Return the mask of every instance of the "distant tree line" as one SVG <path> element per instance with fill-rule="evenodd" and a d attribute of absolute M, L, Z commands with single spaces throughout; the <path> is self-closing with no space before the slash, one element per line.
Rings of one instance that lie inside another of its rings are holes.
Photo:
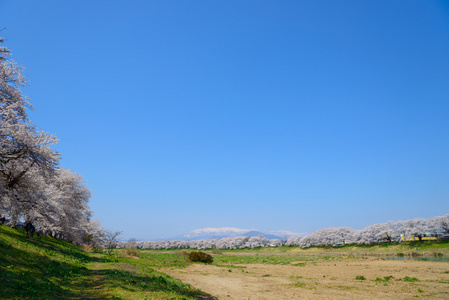
<path fill-rule="evenodd" d="M 274 239 L 270 240 L 261 235 L 254 237 L 241 236 L 218 239 L 205 239 L 188 241 L 180 240 L 152 241 L 145 241 L 133 242 L 133 246 L 142 249 L 211 249 L 215 248 L 220 249 L 229 249 L 252 248 L 270 246 L 283 246 L 281 245 L 306 247 L 315 246 L 341 246 L 347 244 L 371 244 L 385 242 L 393 242 L 398 241 L 403 242 L 413 240 L 421 241 L 424 237 L 430 237 L 437 238 L 449 235 L 449 214 L 443 216 L 439 216 L 427 219 L 417 218 L 404 221 L 392 221 L 371 225 L 361 230 L 357 230 L 347 227 L 323 228 L 305 236 L 294 236 L 283 241 L 279 239 Z M 117 243 L 117 247 L 126 247 L 127 243 Z"/>
<path fill-rule="evenodd" d="M 21 222 L 32 222 L 39 233 L 81 244 L 87 242 L 94 243 L 100 240 L 103 233 L 99 223 L 91 219 L 93 213 L 88 204 L 91 194 L 84 181 L 82 176 L 60 166 L 60 154 L 51 148 L 58 142 L 57 138 L 53 135 L 38 129 L 27 116 L 27 110 L 33 107 L 22 93 L 21 88 L 28 83 L 24 76 L 22 68 L 9 58 L 10 50 L 3 46 L 4 39 L 0 37 L 0 217 L 7 220 L 11 227 Z"/>

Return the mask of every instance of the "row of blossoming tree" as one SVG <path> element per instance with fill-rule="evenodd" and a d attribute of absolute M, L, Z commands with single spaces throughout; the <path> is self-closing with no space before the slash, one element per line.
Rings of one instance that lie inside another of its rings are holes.
<path fill-rule="evenodd" d="M 4 39 L 0 37 L 0 211 L 1 217 L 6 218 L 11 226 L 15 226 L 19 223 L 30 221 L 41 233 L 80 244 L 88 240 L 94 241 L 100 237 L 102 232 L 98 222 L 91 220 L 92 212 L 88 204 L 90 192 L 81 176 L 59 166 L 60 154 L 51 147 L 57 143 L 56 136 L 40 130 L 30 121 L 27 115 L 27 109 L 33 109 L 27 98 L 22 93 L 21 88 L 28 82 L 23 73 L 22 68 L 9 58 L 10 52 L 7 48 L 3 46 Z"/>
<path fill-rule="evenodd" d="M 417 218 L 404 221 L 392 221 L 371 225 L 361 230 L 357 230 L 347 227 L 326 228 L 320 229 L 306 236 L 294 236 L 282 241 L 278 239 L 270 240 L 261 235 L 254 237 L 237 236 L 218 239 L 207 239 L 187 241 L 182 240 L 162 241 L 140 241 L 135 244 L 136 247 L 142 249 L 213 249 L 211 248 L 225 249 L 251 248 L 269 246 L 282 246 L 280 245 L 307 247 L 314 246 L 341 246 L 349 243 L 368 244 L 384 242 L 420 240 L 428 236 L 435 238 L 449 235 L 449 214 L 443 216 L 439 216 L 427 219 Z M 118 247 L 126 247 L 127 243 L 119 243 Z"/>

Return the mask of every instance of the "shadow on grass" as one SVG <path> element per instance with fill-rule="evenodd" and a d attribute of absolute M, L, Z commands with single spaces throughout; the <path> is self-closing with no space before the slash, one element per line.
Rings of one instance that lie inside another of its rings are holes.
<path fill-rule="evenodd" d="M 88 254 L 82 251 L 71 243 L 42 236 L 37 236 L 32 239 L 26 239 L 24 230 L 18 230 L 0 226 L 0 299 L 20 299 L 24 298 L 45 299 L 122 299 L 113 295 L 113 289 L 118 288 L 131 293 L 159 292 L 181 297 L 186 296 L 197 299 L 217 299 L 209 295 L 177 281 L 168 276 L 151 271 L 143 276 L 131 272 L 111 269 L 103 270 L 91 270 L 86 268 L 87 263 L 100 263 L 117 262 L 116 258 Z"/>
<path fill-rule="evenodd" d="M 94 271 L 95 275 L 103 277 L 105 286 L 109 288 L 121 288 L 131 293 L 154 292 L 162 292 L 174 294 L 180 296 L 188 296 L 197 299 L 201 299 L 216 300 L 217 298 L 199 290 L 192 289 L 189 284 L 184 284 L 174 279 L 169 276 L 154 272 L 150 272 L 146 275 L 142 275 L 136 274 L 126 271 L 114 269 L 109 269 Z"/>
<path fill-rule="evenodd" d="M 47 298 L 52 299 L 56 298 L 65 299 L 103 299 L 103 297 L 87 291 L 88 284 L 83 283 L 83 277 L 87 275 L 89 270 L 82 267 L 63 262 L 59 262 L 40 255 L 33 255 L 32 260 L 25 258 L 30 255 L 24 251 L 14 249 L 13 253 L 15 257 L 11 258 L 11 251 L 3 251 L 3 248 L 0 255 L 1 266 L 0 264 L 0 299 L 35 298 L 43 299 Z"/>
<path fill-rule="evenodd" d="M 106 260 L 87 256 L 79 250 L 74 245 L 59 241 L 53 241 L 47 237 L 35 237 L 31 239 L 26 238 L 23 230 L 17 230 L 1 226 L 0 229 L 0 299 L 23 298 L 50 298 L 79 299 L 83 298 L 88 299 L 101 299 L 94 294 L 87 293 L 85 289 L 86 285 L 82 286 L 77 291 L 77 283 L 84 281 L 81 279 L 89 273 L 84 264 L 91 261 L 105 262 Z"/>

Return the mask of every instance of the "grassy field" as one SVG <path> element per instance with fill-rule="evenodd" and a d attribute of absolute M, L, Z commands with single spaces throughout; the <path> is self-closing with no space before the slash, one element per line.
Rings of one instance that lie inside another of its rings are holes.
<path fill-rule="evenodd" d="M 219 281 L 228 276 L 234 281 L 237 274 L 244 280 L 251 280 L 255 276 L 263 281 L 270 282 L 291 270 L 309 270 L 310 274 L 321 268 L 311 268 L 323 265 L 323 274 L 329 278 L 328 287 L 339 281 L 332 281 L 332 267 L 338 265 L 342 268 L 349 265 L 356 269 L 374 256 L 404 256 L 449 257 L 449 243 L 443 241 L 406 244 L 386 244 L 371 246 L 317 247 L 303 249 L 296 247 L 271 247 L 220 251 L 215 249 L 208 251 L 214 258 L 213 264 L 209 265 L 187 262 L 178 250 L 138 250 L 138 257 L 127 257 L 122 250 L 116 250 L 111 256 L 104 253 L 86 252 L 70 243 L 42 236 L 27 240 L 24 230 L 17 230 L 4 226 L 0 226 L 0 299 L 20 299 L 24 298 L 41 299 L 216 299 L 205 291 L 217 296 L 222 292 L 209 288 L 210 284 L 206 284 L 203 291 L 196 288 L 204 286 L 202 281 L 191 281 L 190 275 L 195 274 L 194 268 L 207 270 L 199 273 L 219 272 Z M 284 279 L 291 282 L 286 287 L 311 287 L 310 283 L 299 281 L 300 275 L 293 273 Z M 379 272 L 379 276 L 366 281 L 385 284 L 389 275 Z M 414 277 L 407 273 L 404 277 L 398 273 L 388 284 L 394 283 L 404 285 L 405 276 Z M 444 278 L 449 276 L 449 265 L 446 261 L 440 265 L 448 268 L 440 272 Z M 175 275 L 192 286 L 171 277 L 168 273 Z M 370 273 L 360 273 L 368 278 Z M 362 278 L 355 285 L 361 286 Z M 322 284 L 323 278 L 314 284 Z M 342 282 L 339 286 L 345 286 Z M 267 267 L 256 267 L 260 265 Z"/>
<path fill-rule="evenodd" d="M 349 245 L 337 248 L 327 247 L 313 247 L 306 249 L 295 247 L 271 247 L 225 251 L 210 250 L 214 255 L 214 263 L 210 265 L 200 264 L 189 264 L 183 269 L 176 267 L 169 267 L 160 270 L 222 299 L 274 299 L 278 300 L 287 299 L 408 299 L 419 297 L 426 297 L 434 299 L 449 299 L 449 243 L 445 241 L 430 242 L 403 244 L 385 244 L 369 246 L 361 246 Z M 143 253 L 162 253 L 162 251 L 143 251 Z M 429 260 L 415 260 L 424 258 L 437 259 L 439 261 Z M 391 259 L 407 259 L 405 260 L 389 260 Z"/>
<path fill-rule="evenodd" d="M 26 239 L 24 230 L 17 230 L 4 226 L 0 226 L 0 299 L 21 299 L 25 298 L 38 299 L 165 299 L 212 299 L 214 298 L 164 274 L 155 270 L 158 268 L 176 266 L 181 267 L 187 263 L 176 263 L 174 259 L 175 255 L 161 253 L 145 254 L 139 259 L 120 256 L 120 251 L 116 251 L 112 256 L 101 253 L 88 253 L 69 243 L 42 236 L 31 239 Z"/>

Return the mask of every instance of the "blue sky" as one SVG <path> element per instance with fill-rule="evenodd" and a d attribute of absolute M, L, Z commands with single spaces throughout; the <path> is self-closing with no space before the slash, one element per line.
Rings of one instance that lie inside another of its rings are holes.
<path fill-rule="evenodd" d="M 107 228 L 124 231 L 123 238 L 153 239 L 174 237 L 200 227 L 230 227 L 307 232 L 330 226 L 361 228 L 374 223 L 447 214 L 449 209 L 449 5 L 446 1 L 25 1 L 0 0 L 0 26 L 8 48 L 13 50 L 12 58 L 25 67 L 31 84 L 23 89 L 36 109 L 29 115 L 37 126 L 58 136 L 61 140 L 56 149 L 62 153 L 62 166 L 83 175 L 93 195 L 91 202 L 96 218 Z"/>

